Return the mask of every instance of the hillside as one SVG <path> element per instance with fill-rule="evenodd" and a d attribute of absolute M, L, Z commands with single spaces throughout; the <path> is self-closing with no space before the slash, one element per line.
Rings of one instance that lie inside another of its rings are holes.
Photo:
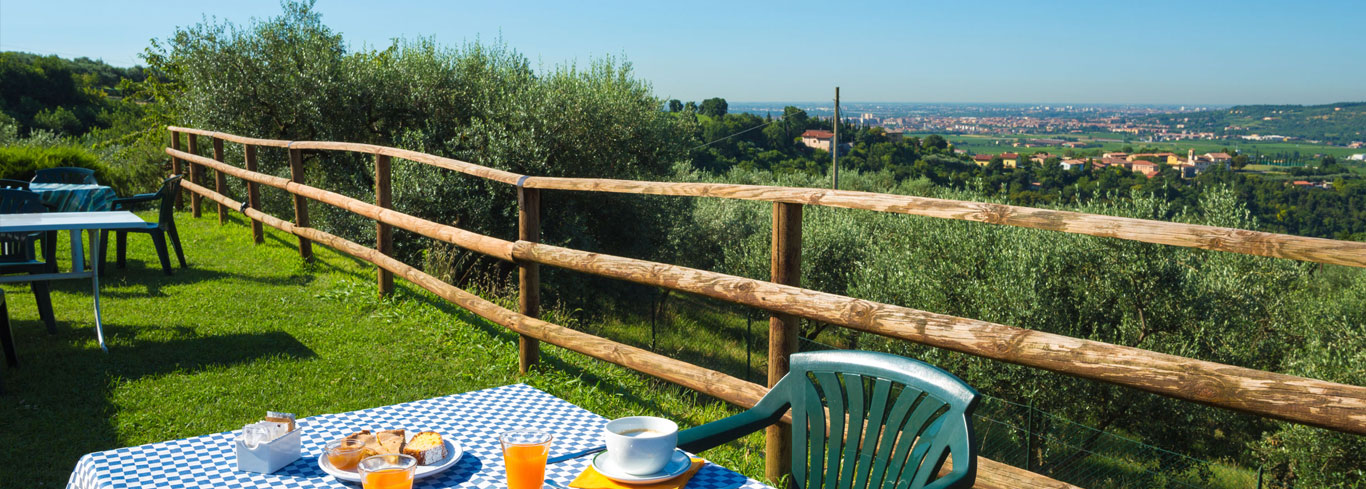
<path fill-rule="evenodd" d="M 1322 141 L 1334 144 L 1345 145 L 1355 141 L 1366 141 L 1366 102 L 1351 102 L 1309 106 L 1293 105 L 1244 105 L 1222 110 L 1199 113 L 1165 114 L 1152 116 L 1152 121 L 1173 126 L 1184 123 L 1186 130 L 1211 131 L 1221 135 L 1235 136 L 1250 135 L 1276 135 Z"/>

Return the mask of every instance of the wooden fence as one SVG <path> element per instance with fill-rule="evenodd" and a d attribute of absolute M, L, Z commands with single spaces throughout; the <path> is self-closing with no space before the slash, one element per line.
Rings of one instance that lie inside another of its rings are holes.
<path fill-rule="evenodd" d="M 787 373 L 787 358 L 796 351 L 798 317 L 984 357 L 1139 389 L 1170 397 L 1355 434 L 1366 434 L 1366 388 L 1216 363 L 819 292 L 799 287 L 802 208 L 815 205 L 974 221 L 1179 246 L 1366 268 L 1366 244 L 1252 231 L 993 204 L 849 191 L 748 185 L 650 182 L 603 179 L 531 177 L 414 151 L 355 143 L 270 140 L 171 126 L 173 172 L 183 174 L 188 164 L 192 212 L 198 217 L 201 197 L 218 202 L 221 221 L 227 208 L 240 209 L 252 220 L 254 241 L 262 242 L 261 223 L 298 235 L 300 255 L 309 259 L 314 240 L 377 265 L 380 292 L 391 291 L 393 273 L 477 314 L 520 334 L 520 366 L 524 370 L 536 362 L 540 340 L 645 373 L 744 407 L 752 406 L 767 391 L 764 387 L 714 371 L 539 320 L 539 264 L 701 295 L 770 311 L 769 386 Z M 540 190 L 578 191 L 724 198 L 773 202 L 772 281 L 761 281 L 672 265 L 539 244 Z M 518 194 L 519 232 L 515 242 L 482 235 L 390 210 L 390 159 L 414 161 L 516 186 Z M 516 264 L 519 271 L 519 311 L 506 310 L 389 257 L 393 226 Z M 302 157 L 304 150 L 351 151 L 375 156 L 376 203 L 370 203 L 306 185 Z M 333 205 L 377 222 L 377 248 L 369 248 L 309 227 L 307 200 Z M 1069 487 L 1061 482 L 982 458 L 977 487 Z M 295 215 L 292 223 L 260 212 L 258 184 L 282 189 L 293 195 Z M 256 147 L 287 148 L 291 179 L 256 172 Z M 788 471 L 790 441 L 782 430 L 768 431 L 768 473 L 771 478 Z M 249 201 L 244 205 L 225 196 L 224 176 L 246 180 Z M 225 163 L 221 148 L 224 140 L 245 145 L 245 169 Z M 213 139 L 214 159 L 197 154 L 197 136 Z M 203 187 L 202 167 L 215 170 L 215 189 Z M 189 151 L 181 151 L 180 134 L 187 135 Z"/>

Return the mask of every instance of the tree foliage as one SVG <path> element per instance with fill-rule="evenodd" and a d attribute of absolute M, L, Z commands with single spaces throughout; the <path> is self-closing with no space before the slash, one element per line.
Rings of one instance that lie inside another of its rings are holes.
<path fill-rule="evenodd" d="M 682 155 L 684 122 L 659 110 L 661 103 L 632 72 L 630 64 L 605 57 L 583 67 L 568 65 L 537 73 L 524 56 L 504 46 L 470 43 L 455 49 L 440 47 L 428 39 L 398 40 L 388 47 L 348 52 L 342 36 L 325 25 L 310 3 L 284 3 L 282 15 L 240 26 L 224 22 L 208 22 L 177 30 L 170 38 L 155 41 L 145 58 L 169 78 L 158 88 L 168 118 L 176 124 L 265 138 L 296 140 L 329 140 L 383 144 L 452 157 L 504 170 L 539 176 L 605 176 L 660 179 Z M 493 236 L 516 237 L 516 196 L 512 187 L 423 165 L 394 163 L 394 204 L 398 210 Z M 658 235 L 657 206 L 608 206 L 600 195 L 546 195 L 544 206 L 557 217 L 543 221 L 546 240 L 585 249 L 606 249 L 648 255 Z M 351 155 L 322 152 L 305 156 L 310 184 L 369 200 L 373 189 L 371 160 Z M 316 226 L 363 241 L 372 240 L 369 224 L 344 211 L 322 207 Z M 449 255 L 450 275 L 456 278 L 494 277 L 509 270 L 460 252 Z M 284 175 L 287 161 L 280 152 L 262 151 L 262 171 Z M 399 238 L 396 244 L 403 257 L 423 256 L 425 240 Z"/>

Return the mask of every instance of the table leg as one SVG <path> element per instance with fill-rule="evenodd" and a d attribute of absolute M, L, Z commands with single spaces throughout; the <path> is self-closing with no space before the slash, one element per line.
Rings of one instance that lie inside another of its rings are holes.
<path fill-rule="evenodd" d="M 100 347 L 104 352 L 108 352 L 102 332 L 102 325 L 100 308 L 99 285 L 99 276 L 97 265 L 100 260 L 100 232 L 96 229 L 91 235 L 91 252 L 92 268 L 94 268 L 91 273 L 94 302 L 94 313 L 97 339 Z"/>
<path fill-rule="evenodd" d="M 76 229 L 70 231 L 71 250 L 72 272 L 80 272 L 84 270 L 84 252 L 82 244 L 82 236 L 83 230 Z"/>
<path fill-rule="evenodd" d="M 0 345 L 3 349 L 6 363 L 9 367 L 17 367 L 17 358 L 13 342 L 8 315 L 8 310 L 3 290 L 0 290 Z"/>

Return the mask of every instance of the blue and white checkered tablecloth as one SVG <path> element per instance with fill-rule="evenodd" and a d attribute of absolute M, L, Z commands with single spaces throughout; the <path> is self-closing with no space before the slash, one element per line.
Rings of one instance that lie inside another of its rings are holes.
<path fill-rule="evenodd" d="M 550 456 L 577 451 L 601 444 L 601 430 L 607 419 L 523 383 L 442 397 L 345 413 L 312 416 L 298 421 L 302 434 L 302 458 L 272 474 L 237 471 L 233 440 L 239 431 L 234 431 L 88 454 L 80 459 L 68 482 L 68 489 L 177 488 L 354 488 L 359 486 L 334 479 L 321 470 L 316 463 L 326 441 L 363 429 L 385 429 L 402 428 L 413 431 L 433 430 L 461 442 L 466 454 L 447 472 L 416 482 L 415 488 L 465 488 L 498 489 L 507 487 L 498 434 L 519 428 L 538 428 L 550 431 L 554 437 Z M 689 482 L 686 489 L 773 489 L 756 481 L 709 462 Z M 547 466 L 546 477 L 566 485 L 584 469 L 591 456 Z"/>

